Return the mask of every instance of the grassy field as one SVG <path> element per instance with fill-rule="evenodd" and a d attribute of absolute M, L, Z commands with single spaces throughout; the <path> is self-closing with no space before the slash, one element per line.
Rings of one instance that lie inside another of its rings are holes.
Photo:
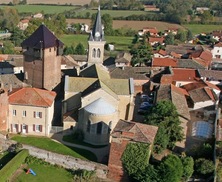
<path fill-rule="evenodd" d="M 76 9 L 78 7 L 72 6 L 61 6 L 45 5 L 18 5 L 14 6 L 0 6 L 0 8 L 9 7 L 9 8 L 13 8 L 17 9 L 19 13 L 38 13 L 43 11 L 43 12 L 48 14 L 61 13 L 65 11 L 66 10 Z"/>
<path fill-rule="evenodd" d="M 16 176 L 15 182 L 49 182 L 53 181 L 58 182 L 69 182 L 73 181 L 73 177 L 72 174 L 65 169 L 63 168 L 50 165 L 47 165 L 39 164 L 35 162 L 34 162 L 30 164 L 29 164 L 25 170 L 17 177 Z M 31 174 L 26 174 L 26 170 L 28 170 L 30 167 L 36 174 L 36 176 L 35 176 Z"/>
<path fill-rule="evenodd" d="M 193 24 L 187 24 L 183 25 L 184 27 L 190 30 L 191 30 L 191 31 L 195 36 L 195 34 L 204 33 L 209 33 L 213 31 L 214 30 L 222 30 L 222 25 L 209 25 Z"/>
<path fill-rule="evenodd" d="M 91 0 L 27 0 L 27 4 L 41 4 L 39 3 L 44 4 L 67 4 L 78 5 L 82 5 L 89 4 Z M 11 0 L 1 0 L 0 3 L 4 3 L 7 4 L 13 1 Z"/>
<path fill-rule="evenodd" d="M 81 42 L 84 46 L 86 49 L 88 46 L 88 39 L 89 35 L 77 34 L 73 34 L 71 35 L 63 35 L 60 39 L 66 46 L 70 46 L 73 45 L 74 47 L 79 43 Z M 132 42 L 133 37 L 128 37 L 110 36 L 105 36 L 106 42 L 107 43 L 113 43 L 115 45 L 115 49 L 118 50 L 128 50 L 128 47 Z"/>
<path fill-rule="evenodd" d="M 25 137 L 19 136 L 14 136 L 12 139 L 18 142 L 29 145 L 37 147 L 43 149 L 53 152 L 65 155 L 68 155 L 85 160 L 97 161 L 96 157 L 92 152 L 82 149 L 71 147 L 69 147 L 51 140 L 50 138 L 38 137 L 33 137 L 29 136 Z"/>

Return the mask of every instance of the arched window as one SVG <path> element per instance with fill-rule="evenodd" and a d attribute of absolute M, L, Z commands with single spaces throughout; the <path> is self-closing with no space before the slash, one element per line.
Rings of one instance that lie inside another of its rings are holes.
<path fill-rule="evenodd" d="M 97 49 L 97 57 L 100 58 L 101 52 L 101 50 L 99 49 Z"/>
<path fill-rule="evenodd" d="M 92 51 L 92 57 L 95 58 L 96 56 L 96 51 L 95 47 Z"/>

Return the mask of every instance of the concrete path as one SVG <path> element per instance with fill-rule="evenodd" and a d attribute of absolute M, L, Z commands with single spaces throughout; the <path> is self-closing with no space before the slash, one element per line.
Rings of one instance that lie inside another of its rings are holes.
<path fill-rule="evenodd" d="M 105 157 L 108 157 L 109 152 L 109 148 L 111 147 L 107 146 L 102 148 L 93 148 L 85 146 L 72 143 L 66 142 L 62 140 L 63 136 L 63 133 L 56 133 L 51 136 L 52 139 L 65 145 L 78 148 L 84 149 L 90 151 L 96 155 L 97 159 L 97 161 L 101 163 L 102 162 L 103 162 Z"/>

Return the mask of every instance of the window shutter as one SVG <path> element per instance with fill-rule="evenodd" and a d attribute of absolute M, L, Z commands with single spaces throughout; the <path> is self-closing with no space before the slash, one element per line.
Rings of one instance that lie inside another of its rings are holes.
<path fill-rule="evenodd" d="M 13 132 L 13 125 L 11 123 L 11 132 Z"/>
<path fill-rule="evenodd" d="M 18 124 L 15 125 L 16 129 L 16 132 L 18 132 Z"/>
<path fill-rule="evenodd" d="M 40 125 L 40 132 L 42 132 L 42 125 Z"/>
<path fill-rule="evenodd" d="M 35 131 L 35 124 L 33 124 L 33 131 Z"/>
<path fill-rule="evenodd" d="M 21 133 L 22 131 L 22 123 L 21 125 Z"/>
<path fill-rule="evenodd" d="M 36 118 L 36 112 L 34 110 L 34 112 L 33 115 L 34 113 L 33 117 Z"/>
<path fill-rule="evenodd" d="M 28 133 L 28 125 L 26 125 L 26 133 Z"/>
<path fill-rule="evenodd" d="M 42 112 L 39 113 L 40 117 L 41 119 L 42 117 Z"/>

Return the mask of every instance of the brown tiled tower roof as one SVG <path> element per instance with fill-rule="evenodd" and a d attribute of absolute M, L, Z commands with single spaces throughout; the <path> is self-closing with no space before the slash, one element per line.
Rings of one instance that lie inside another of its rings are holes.
<path fill-rule="evenodd" d="M 60 47 L 64 45 L 46 26 L 42 24 L 43 25 L 40 25 L 38 29 L 28 38 L 22 42 L 22 47 L 33 47 L 38 49 L 43 48 L 43 49 L 51 47 Z"/>

